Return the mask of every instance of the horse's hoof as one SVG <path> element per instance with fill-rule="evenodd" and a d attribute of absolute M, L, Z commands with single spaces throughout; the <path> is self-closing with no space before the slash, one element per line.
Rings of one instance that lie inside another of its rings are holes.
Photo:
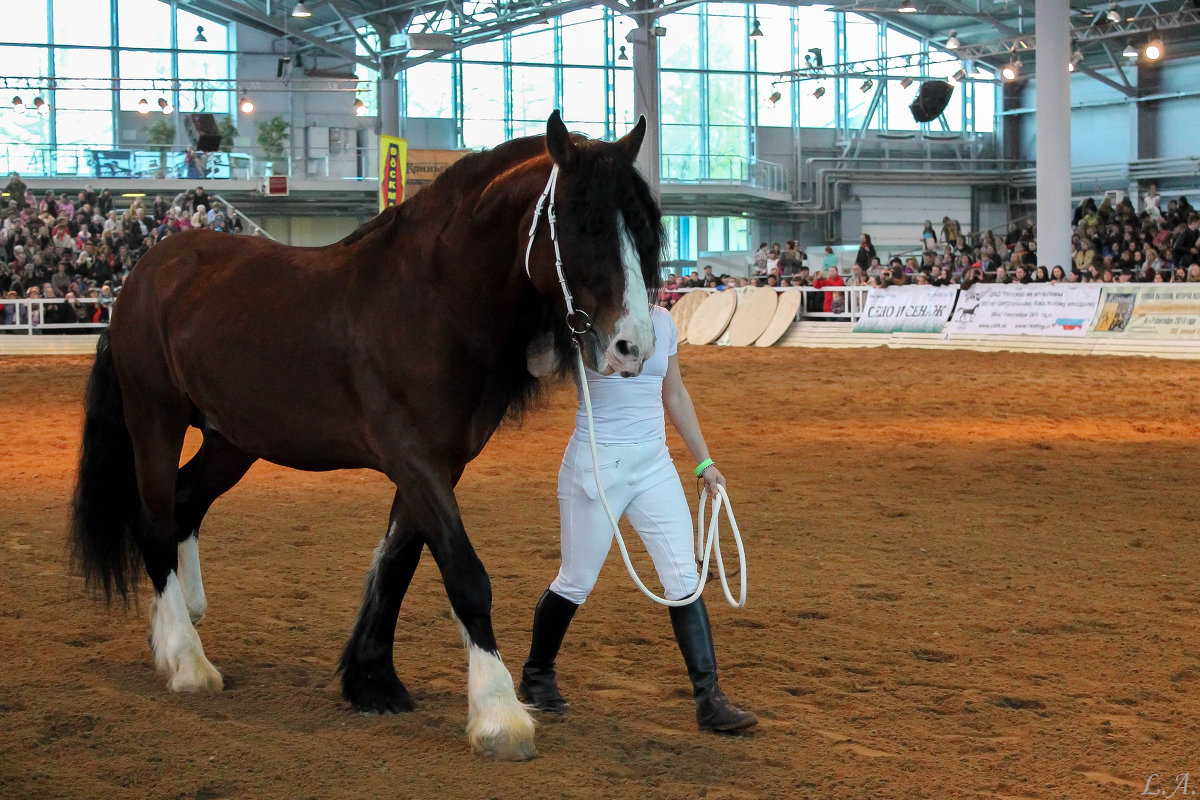
<path fill-rule="evenodd" d="M 531 739 L 516 739 L 507 735 L 501 734 L 496 736 L 483 738 L 476 745 L 476 751 L 486 758 L 502 761 L 529 761 L 539 756 L 538 751 Z"/>
<path fill-rule="evenodd" d="M 221 675 L 205 657 L 201 657 L 179 665 L 168 680 L 168 687 L 170 691 L 178 693 L 218 692 L 223 691 L 224 681 Z"/>
<path fill-rule="evenodd" d="M 348 669 L 343 674 L 342 684 L 343 696 L 357 711 L 367 714 L 387 714 L 406 713 L 415 710 L 415 702 L 403 684 L 394 673 L 363 673 Z"/>

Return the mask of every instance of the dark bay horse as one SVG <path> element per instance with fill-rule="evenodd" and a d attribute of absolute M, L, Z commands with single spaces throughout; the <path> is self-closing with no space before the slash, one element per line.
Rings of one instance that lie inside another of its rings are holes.
<path fill-rule="evenodd" d="M 401 603 L 425 545 L 435 558 L 469 655 L 469 738 L 476 751 L 508 760 L 534 757 L 532 718 L 517 700 L 492 632 L 490 581 L 463 528 L 453 491 L 467 463 L 477 455 L 506 415 L 521 412 L 536 391 L 538 376 L 573 364 L 572 339 L 549 226 L 538 202 L 556 165 L 557 234 L 574 303 L 594 324 L 580 344 L 589 367 L 636 376 L 654 346 L 645 293 L 657 283 L 662 223 L 656 201 L 634 167 L 646 120 L 611 144 L 570 134 L 555 111 L 543 136 L 518 139 L 459 161 L 414 198 L 385 211 L 339 243 L 319 248 L 288 247 L 260 239 L 200 231 L 172 236 L 145 254 L 120 295 L 109 331 L 102 335 L 89 385 L 72 529 L 73 555 L 91 587 L 126 600 L 143 566 L 155 589 L 150 611 L 154 659 L 172 691 L 216 691 L 223 678 L 206 658 L 194 625 L 207 609 L 197 553 L 200 523 L 212 503 L 239 481 L 258 458 L 306 471 L 369 467 L 385 473 L 397 486 L 388 525 L 366 580 L 362 606 L 340 663 L 343 694 L 359 711 L 398 712 L 414 708 L 393 666 L 393 638 Z M 187 427 L 203 431 L 203 445 L 187 464 L 177 467 Z"/>

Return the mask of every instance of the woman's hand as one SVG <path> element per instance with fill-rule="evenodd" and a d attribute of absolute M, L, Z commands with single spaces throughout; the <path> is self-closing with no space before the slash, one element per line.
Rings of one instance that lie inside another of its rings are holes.
<path fill-rule="evenodd" d="M 701 478 L 705 484 L 705 491 L 714 499 L 718 498 L 717 487 L 726 488 L 726 479 L 714 465 L 710 465 L 701 474 Z"/>

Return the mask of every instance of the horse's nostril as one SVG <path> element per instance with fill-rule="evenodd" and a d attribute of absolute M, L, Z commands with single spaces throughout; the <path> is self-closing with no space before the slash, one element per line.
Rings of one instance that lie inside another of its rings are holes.
<path fill-rule="evenodd" d="M 616 348 L 619 353 L 624 356 L 631 356 L 637 358 L 640 354 L 640 348 L 628 340 L 618 340 L 616 343 Z"/>

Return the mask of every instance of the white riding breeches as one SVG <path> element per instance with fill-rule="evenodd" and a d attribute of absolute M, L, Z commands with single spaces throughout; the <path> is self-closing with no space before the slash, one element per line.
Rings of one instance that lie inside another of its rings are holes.
<path fill-rule="evenodd" d="M 664 440 L 634 444 L 597 444 L 601 483 L 614 518 L 627 517 L 639 535 L 652 559 L 668 600 L 679 600 L 695 592 L 699 578 L 695 561 L 693 528 L 688 503 Z M 612 530 L 598 498 L 589 444 L 585 435 L 571 437 L 559 472 L 558 493 L 560 508 L 562 565 L 549 589 L 575 604 L 582 604 L 593 588 L 613 540 Z"/>

